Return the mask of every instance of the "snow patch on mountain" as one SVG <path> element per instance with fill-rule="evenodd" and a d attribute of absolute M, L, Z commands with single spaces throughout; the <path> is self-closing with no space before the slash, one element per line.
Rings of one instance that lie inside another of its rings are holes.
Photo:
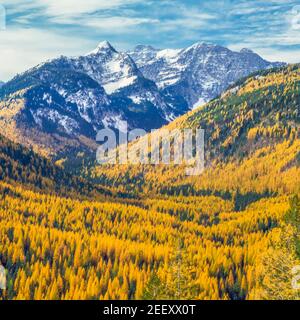
<path fill-rule="evenodd" d="M 129 96 L 129 98 L 136 104 L 140 104 L 143 100 L 143 98 L 139 96 L 135 95 Z"/>
<path fill-rule="evenodd" d="M 165 50 L 158 51 L 156 55 L 156 59 L 164 58 L 167 62 L 172 63 L 177 62 L 179 53 L 181 52 L 181 49 L 163 49 Z"/>
<path fill-rule="evenodd" d="M 193 110 L 197 108 L 202 106 L 208 102 L 208 101 L 203 98 L 200 98 L 193 106 L 192 110 L 193 108 Z"/>
<path fill-rule="evenodd" d="M 52 103 L 52 99 L 51 95 L 47 94 L 49 93 L 44 93 L 43 96 L 43 100 L 47 102 L 47 104 L 51 105 L 50 104 Z"/>
<path fill-rule="evenodd" d="M 110 82 L 103 85 L 104 88 L 107 94 L 111 94 L 122 88 L 129 86 L 133 84 L 137 78 L 136 76 L 131 76 L 133 77 L 127 77 L 119 79 L 120 80 Z"/>
<path fill-rule="evenodd" d="M 113 128 L 118 130 L 122 132 L 127 132 L 128 128 L 127 125 L 127 121 L 123 120 L 121 115 L 106 115 L 102 121 L 104 127 L 109 128 Z"/>
<path fill-rule="evenodd" d="M 66 133 L 71 134 L 72 134 L 79 128 L 77 122 L 73 119 L 65 115 L 60 114 L 57 110 L 54 110 L 50 108 L 40 108 L 35 111 L 31 111 L 31 113 L 33 117 L 36 124 L 43 128 L 44 124 L 45 121 L 50 122 L 54 125 L 62 128 Z"/>

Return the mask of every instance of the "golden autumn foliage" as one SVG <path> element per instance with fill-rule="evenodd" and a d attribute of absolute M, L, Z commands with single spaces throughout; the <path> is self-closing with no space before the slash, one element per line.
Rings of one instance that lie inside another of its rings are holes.
<path fill-rule="evenodd" d="M 300 180 L 299 155 L 299 85 L 300 77 L 299 66 L 290 66 L 276 71 L 267 71 L 244 80 L 221 97 L 173 122 L 170 127 L 193 127 L 204 126 L 207 132 L 207 165 L 203 175 L 187 178 L 184 166 L 93 166 L 81 168 L 85 179 L 72 177 L 63 170 L 65 159 L 58 161 L 59 167 L 55 167 L 47 160 L 0 137 L 0 261 L 7 270 L 7 289 L 0 294 L 3 299 L 204 299 L 299 299 L 299 294 L 290 288 L 290 270 L 299 261 L 299 213 L 297 204 L 288 202 L 292 195 L 299 193 Z"/>
<path fill-rule="evenodd" d="M 232 201 L 226 201 L 216 197 L 208 197 L 160 200 L 147 200 L 138 207 L 119 203 L 80 201 L 35 193 L 1 183 L 1 187 L 7 190 L 0 200 L 0 244 L 1 260 L 8 270 L 8 286 L 6 297 L 10 299 L 134 299 L 142 297 L 144 287 L 154 271 L 165 281 L 169 282 L 168 277 L 175 277 L 175 273 L 170 271 L 178 240 L 181 240 L 184 260 L 194 275 L 188 284 L 193 287 L 193 299 L 240 299 L 249 298 L 256 285 L 257 262 L 260 255 L 268 249 L 268 242 L 289 206 L 287 197 L 264 199 L 250 205 L 245 210 L 238 212 L 234 210 Z"/>

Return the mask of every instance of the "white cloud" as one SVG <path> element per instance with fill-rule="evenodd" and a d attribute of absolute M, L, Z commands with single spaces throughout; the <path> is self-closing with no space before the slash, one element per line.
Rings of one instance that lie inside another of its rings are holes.
<path fill-rule="evenodd" d="M 291 9 L 284 14 L 269 16 L 265 25 L 265 31 L 260 25 L 259 31 L 258 29 L 251 35 L 246 36 L 244 41 L 238 42 L 240 38 L 234 39 L 234 36 L 230 36 L 228 40 L 231 41 L 235 40 L 236 45 L 231 45 L 230 48 L 235 49 L 239 49 L 246 47 L 253 49 L 259 54 L 271 61 L 283 61 L 291 63 L 300 63 L 300 41 L 299 43 L 300 35 L 300 5 L 291 7 Z M 281 50 L 277 48 L 281 46 Z M 259 27 L 258 23 L 257 28 Z"/>
<path fill-rule="evenodd" d="M 258 48 L 257 47 L 256 52 L 266 59 L 266 60 L 274 62 L 277 61 L 281 61 L 289 63 L 300 63 L 300 49 L 298 50 L 283 50 L 268 48 Z"/>
<path fill-rule="evenodd" d="M 176 0 L 151 2 L 147 10 L 154 10 L 152 14 L 143 15 L 143 11 L 125 6 L 140 2 L 136 0 L 0 0 L 7 8 L 8 15 L 18 14 L 5 31 L 0 31 L 0 80 L 7 80 L 17 72 L 21 72 L 43 61 L 61 54 L 70 55 L 83 54 L 93 49 L 98 41 L 107 39 L 112 40 L 114 45 L 119 43 L 121 48 L 127 48 L 136 41 L 146 43 L 156 41 L 167 41 L 173 47 L 179 47 L 183 41 L 195 41 L 202 40 L 210 42 L 214 42 L 216 38 L 226 43 L 238 43 L 238 45 L 231 45 L 231 49 L 251 48 L 268 60 L 275 61 L 300 62 L 300 48 L 297 52 L 288 46 L 299 46 L 300 32 L 300 6 L 296 6 L 285 13 L 269 11 L 269 4 L 274 9 L 281 6 L 282 2 L 278 0 L 262 1 L 241 1 L 240 5 L 225 7 L 229 9 L 224 11 L 224 19 L 219 18 L 223 15 L 222 4 L 214 10 L 212 14 L 205 11 L 205 6 L 190 6 Z M 40 19 L 45 17 L 51 21 L 49 27 L 56 27 L 55 31 L 34 28 L 22 29 L 15 26 L 26 25 L 31 26 L 32 21 L 38 24 Z M 235 32 L 241 22 L 236 24 L 230 17 L 226 18 L 227 14 L 231 15 L 242 14 L 243 27 L 239 33 Z M 82 28 L 83 32 L 89 32 L 85 39 L 71 30 Z M 162 8 L 167 10 L 170 17 L 163 15 Z M 286 0 L 285 4 L 290 5 L 296 1 Z M 286 47 L 281 50 L 273 48 L 279 45 Z M 132 31 L 136 38 L 127 38 Z M 63 27 L 59 24 L 69 24 L 74 26 Z M 218 2 L 225 3 L 224 1 L 216 1 L 216 7 Z M 166 47 L 162 42 L 160 47 Z M 218 32 L 214 35 L 215 30 L 223 32 Z M 100 34 L 102 38 L 96 39 Z M 159 19 L 155 17 L 164 16 Z"/>
<path fill-rule="evenodd" d="M 9 28 L 4 31 L 0 31 L 0 60 L 1 64 L 0 75 L 0 80 L 7 81 L 17 73 L 25 71 L 29 68 L 34 66 L 48 59 L 53 58 L 62 54 L 68 55 L 83 54 L 83 48 L 92 48 L 95 44 L 93 41 L 85 39 L 77 38 L 75 42 L 71 37 L 59 35 L 53 32 L 30 28 L 26 29 L 15 29 Z"/>
<path fill-rule="evenodd" d="M 91 0 L 77 1 L 74 4 L 74 0 L 34 0 L 38 3 L 43 5 L 46 9 L 46 13 L 50 16 L 56 17 L 59 16 L 72 17 L 87 13 L 91 13 L 99 10 L 110 9 L 130 4 L 137 2 L 137 0 Z"/>
<path fill-rule="evenodd" d="M 120 33 L 124 32 L 124 29 L 127 28 L 138 25 L 148 23 L 157 23 L 160 21 L 155 19 L 139 18 L 117 17 L 101 17 L 99 18 L 91 18 L 86 20 L 85 24 L 86 26 L 95 27 L 100 30 L 107 30 L 111 32 L 115 32 Z"/>
<path fill-rule="evenodd" d="M 291 13 L 287 16 L 290 18 L 291 24 L 291 29 L 294 30 L 300 30 L 300 4 L 299 6 L 295 6 L 291 11 Z"/>
<path fill-rule="evenodd" d="M 181 34 L 184 30 L 188 30 L 190 32 L 197 32 L 198 29 L 206 27 L 212 29 L 210 28 L 214 28 L 214 24 L 212 22 L 213 19 L 217 19 L 215 15 L 204 12 L 201 10 L 193 8 L 188 8 L 184 5 L 178 5 L 177 9 L 180 14 L 177 18 L 171 18 L 164 21 L 160 21 L 159 28 L 164 31 L 169 31 L 173 30 L 181 36 Z"/>
<path fill-rule="evenodd" d="M 247 48 L 251 49 L 265 59 L 271 62 L 279 62 L 296 63 L 300 63 L 300 49 L 296 50 L 288 49 L 279 49 L 268 47 L 263 47 L 261 42 L 260 44 L 254 43 L 245 42 L 237 44 L 228 46 L 231 50 L 235 51 L 239 51 L 243 48 Z"/>
<path fill-rule="evenodd" d="M 68 22 L 72 19 L 75 24 L 76 22 L 76 18 L 80 17 L 83 15 L 92 13 L 97 11 L 117 8 L 126 5 L 132 4 L 137 2 L 139 0 L 86 0 L 82 1 L 66 0 L 33 0 L 24 2 L 24 0 L 2 0 L 3 5 L 7 7 L 10 13 L 22 13 L 27 10 L 35 9 L 39 9 L 42 14 L 55 21 L 63 22 L 64 18 Z"/>

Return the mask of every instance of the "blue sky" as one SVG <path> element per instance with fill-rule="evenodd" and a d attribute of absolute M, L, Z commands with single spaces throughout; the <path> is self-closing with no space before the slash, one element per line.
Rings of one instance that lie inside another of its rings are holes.
<path fill-rule="evenodd" d="M 196 0 L 149 0 L 143 1 L 129 0 L 0 0 L 0 4 L 6 13 L 6 30 L 0 30 L 0 79 L 7 80 L 17 73 L 48 59 L 62 54 L 67 55 L 78 55 L 91 51 L 101 40 L 108 40 L 118 49 L 122 50 L 131 48 L 138 44 L 149 44 L 161 48 L 179 48 L 188 46 L 199 41 L 211 42 L 226 46 L 235 51 L 245 47 L 252 49 L 271 61 L 280 60 L 290 62 L 300 62 L 300 0 L 267 0 Z"/>

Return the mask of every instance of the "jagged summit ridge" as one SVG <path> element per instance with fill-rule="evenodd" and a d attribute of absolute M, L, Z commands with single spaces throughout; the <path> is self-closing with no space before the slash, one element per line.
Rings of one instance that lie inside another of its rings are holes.
<path fill-rule="evenodd" d="M 116 51 L 112 45 L 106 40 L 105 41 L 101 41 L 95 49 L 85 55 L 87 56 L 92 55 L 96 55 L 100 53 L 100 52 L 112 50 L 110 51 Z"/>
<path fill-rule="evenodd" d="M 262 69 L 267 69 L 282 65 L 282 64 L 268 62 L 252 51 L 248 49 L 243 49 L 238 53 L 222 46 L 214 44 L 202 42 L 198 42 L 184 49 L 169 49 L 159 50 L 145 46 L 141 47 L 136 47 L 133 51 L 128 52 L 146 78 L 153 80 L 157 85 L 161 89 L 169 95 L 176 94 L 183 97 L 189 109 L 195 107 L 216 97 L 230 85 L 240 78 Z"/>

